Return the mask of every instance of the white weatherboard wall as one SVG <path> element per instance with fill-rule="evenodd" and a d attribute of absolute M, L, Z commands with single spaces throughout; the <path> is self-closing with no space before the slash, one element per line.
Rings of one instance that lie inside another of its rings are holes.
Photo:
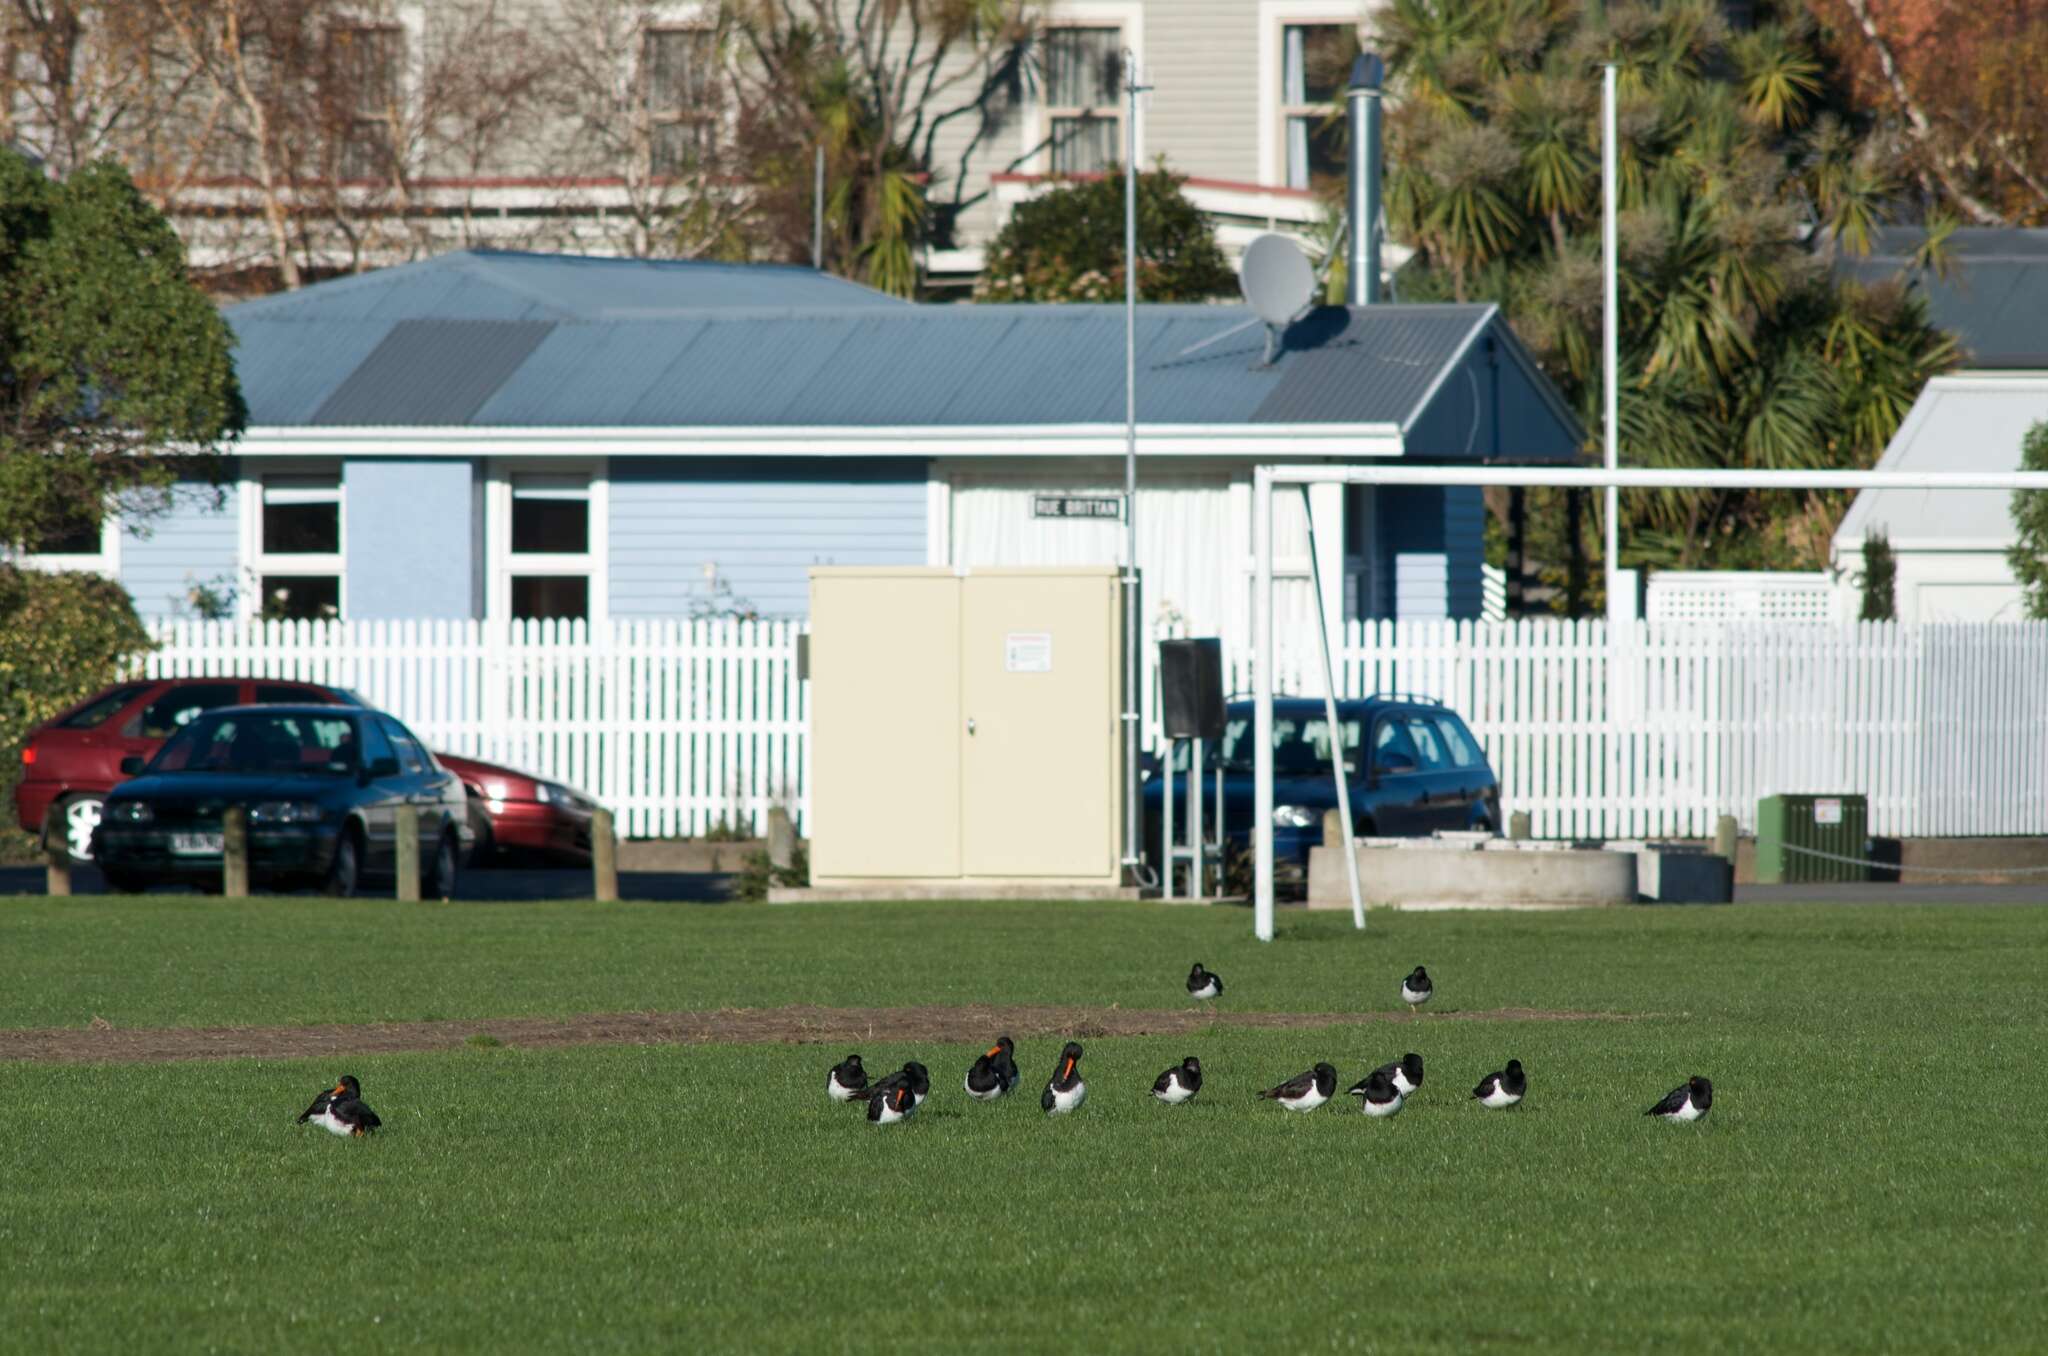
<path fill-rule="evenodd" d="M 1894 837 L 2048 834 L 2048 622 L 1961 625 L 1631 623 L 1613 631 L 1603 622 L 1357 622 L 1344 627 L 1336 657 L 1344 696 L 1390 691 L 1437 695 L 1466 716 L 1503 780 L 1503 809 L 1529 811 L 1538 837 L 1707 837 L 1723 812 L 1753 829 L 1757 799 L 1775 793 L 1860 793 L 1869 796 L 1871 832 Z M 630 621 L 602 624 L 411 622 L 261 623 L 156 622 L 159 647 L 142 665 L 149 676 L 236 672 L 324 681 L 352 688 L 406 720 L 436 748 L 492 759 L 584 787 L 617 811 L 623 833 L 638 837 L 700 834 L 718 822 L 756 823 L 774 803 L 808 816 L 807 683 L 796 679 L 797 623 Z M 1276 675 L 1281 693 L 1309 692 L 1317 658 L 1311 631 L 1283 630 Z M 1243 654 L 1227 657 L 1231 689 L 1251 686 Z"/>

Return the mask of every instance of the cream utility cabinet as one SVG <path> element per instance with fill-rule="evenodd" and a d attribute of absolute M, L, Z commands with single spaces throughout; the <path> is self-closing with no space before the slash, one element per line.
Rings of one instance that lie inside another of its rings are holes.
<path fill-rule="evenodd" d="M 819 887 L 875 887 L 893 883 L 1115 888 L 1119 883 L 1122 633 L 1117 567 L 963 569 L 822 567 L 811 570 L 810 690 L 812 885 Z"/>

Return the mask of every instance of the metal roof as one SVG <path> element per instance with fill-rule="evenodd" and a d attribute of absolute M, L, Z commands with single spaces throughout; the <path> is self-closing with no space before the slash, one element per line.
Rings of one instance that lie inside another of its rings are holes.
<path fill-rule="evenodd" d="M 227 309 L 253 427 L 923 427 L 1117 423 L 1124 417 L 1124 314 L 1118 305 L 908 305 L 812 272 L 778 267 L 461 254 L 331 282 Z M 1409 447 L 1410 455 L 1486 455 L 1469 437 L 1490 398 L 1495 423 L 1514 423 L 1515 452 L 1548 458 L 1575 454 L 1584 434 L 1492 305 L 1395 305 L 1317 308 L 1286 329 L 1269 364 L 1265 329 L 1245 306 L 1142 305 L 1137 320 L 1140 420 L 1168 424 L 1375 424 L 1455 429 L 1455 448 Z M 1509 390 L 1481 397 L 1480 362 Z"/>
<path fill-rule="evenodd" d="M 1947 242 L 1953 264 L 1946 279 L 1928 271 L 1916 274 L 1914 284 L 1927 298 L 1933 323 L 1956 334 L 1972 367 L 1996 369 L 2048 369 L 2048 229 L 1965 228 L 1954 231 Z M 1860 257 L 1842 252 L 1836 258 L 1837 271 L 1869 284 L 1895 279 L 1908 268 L 1927 233 L 1919 227 L 1886 227 L 1873 233 L 1871 254 Z"/>
<path fill-rule="evenodd" d="M 2048 373 L 1960 373 L 1931 379 L 1876 465 L 1882 470 L 2020 470 L 2021 441 L 2032 424 L 2048 418 Z M 1837 551 L 1858 551 L 1869 529 L 1882 531 L 1896 548 L 2002 550 L 2014 540 L 2009 492 L 1966 490 L 1867 490 L 1859 492 L 1833 538 Z"/>

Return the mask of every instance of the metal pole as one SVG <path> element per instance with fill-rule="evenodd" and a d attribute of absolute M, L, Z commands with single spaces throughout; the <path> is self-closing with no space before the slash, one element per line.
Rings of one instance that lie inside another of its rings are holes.
<path fill-rule="evenodd" d="M 1139 93 L 1148 87 L 1139 85 L 1135 54 L 1128 49 L 1124 53 L 1128 108 L 1125 121 L 1126 396 L 1125 481 L 1124 505 L 1126 533 L 1123 587 L 1126 656 L 1124 723 L 1125 851 L 1123 865 L 1131 883 L 1142 884 L 1141 812 L 1139 770 L 1142 627 L 1138 603 L 1138 539 L 1135 521 L 1137 474 L 1135 321 L 1138 265 L 1136 242 L 1137 147 L 1136 132 Z M 1170 856 L 1164 867 L 1171 870 Z"/>
<path fill-rule="evenodd" d="M 815 149 L 814 166 L 814 220 L 812 262 L 814 270 L 822 270 L 824 227 L 825 149 L 820 145 Z"/>
<path fill-rule="evenodd" d="M 1347 182 L 1346 301 L 1354 307 L 1379 302 L 1381 252 L 1379 230 L 1381 174 L 1381 83 L 1385 69 L 1378 55 L 1367 53 L 1356 57 L 1346 92 L 1350 141 Z"/>
<path fill-rule="evenodd" d="M 1169 901 L 1175 899 L 1174 856 L 1175 818 L 1173 770 L 1171 765 L 1175 742 L 1170 738 L 1165 741 L 1165 755 L 1162 765 L 1162 837 L 1161 872 L 1162 898 Z"/>
<path fill-rule="evenodd" d="M 1603 398 L 1604 466 L 1610 473 L 1618 469 L 1618 252 L 1617 237 L 1618 191 L 1616 110 L 1617 66 L 1610 62 L 1603 67 L 1602 131 L 1603 141 Z M 1605 540 L 1604 563 L 1608 621 L 1620 620 L 1618 489 L 1610 483 L 1605 492 Z"/>
<path fill-rule="evenodd" d="M 1203 799 L 1202 795 L 1203 741 L 1198 737 L 1191 741 L 1190 767 L 1187 778 L 1187 816 L 1191 874 L 1189 897 L 1199 901 L 1205 897 L 1205 845 L 1203 833 Z"/>
<path fill-rule="evenodd" d="M 1278 483 L 1339 483 L 1373 485 L 1540 486 L 1581 488 L 1759 490 L 2048 490 L 2048 471 L 1904 471 L 1894 470 L 1679 468 L 1624 468 L 1611 472 L 1592 466 L 1472 466 L 1333 463 L 1329 464 L 1268 464 L 1260 468 Z"/>
<path fill-rule="evenodd" d="M 1262 465 L 1254 467 L 1253 522 L 1255 573 L 1252 605 L 1255 654 L 1254 671 L 1255 716 L 1253 734 L 1254 788 L 1253 823 L 1255 936 L 1263 942 L 1274 938 L 1274 870 L 1272 824 L 1274 781 L 1273 736 L 1273 701 L 1275 693 L 1272 549 L 1274 468 Z"/>
<path fill-rule="evenodd" d="M 1323 668 L 1325 712 L 1332 752 L 1332 769 L 1341 828 L 1341 844 L 1355 927 L 1362 931 L 1366 926 L 1357 867 L 1355 840 L 1342 738 L 1336 703 L 1334 673 L 1315 537 L 1315 529 L 1307 484 L 1300 487 L 1308 531 L 1312 584 L 1315 591 L 1320 656 Z M 1362 759 L 1366 752 L 1362 738 L 1359 755 Z"/>

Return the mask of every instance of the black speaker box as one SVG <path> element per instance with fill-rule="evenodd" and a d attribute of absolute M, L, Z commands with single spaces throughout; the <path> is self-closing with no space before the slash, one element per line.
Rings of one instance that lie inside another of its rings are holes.
<path fill-rule="evenodd" d="M 1168 738 L 1221 739 L 1225 725 L 1221 642 L 1217 638 L 1161 640 L 1159 662 L 1162 724 Z"/>

